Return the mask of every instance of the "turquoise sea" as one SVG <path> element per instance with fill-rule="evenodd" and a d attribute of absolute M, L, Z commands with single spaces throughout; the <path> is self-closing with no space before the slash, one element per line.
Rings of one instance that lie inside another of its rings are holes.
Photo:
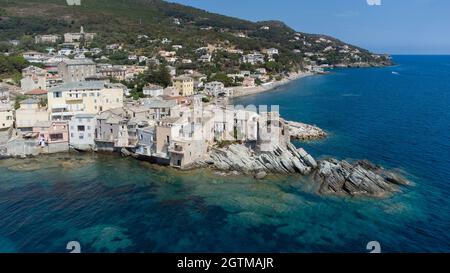
<path fill-rule="evenodd" d="M 273 176 L 263 181 L 241 176 L 230 177 L 206 170 L 182 172 L 114 155 L 90 154 L 65 154 L 21 160 L 0 160 L 0 252 L 67 252 L 66 245 L 68 241 L 80 241 L 82 252 L 365 252 L 368 241 L 379 241 L 383 252 L 450 252 L 450 56 L 394 56 L 397 66 L 384 68 L 346 69 L 333 70 L 331 74 L 305 78 L 270 92 L 237 99 L 236 104 L 279 105 L 282 115 L 287 119 L 315 124 L 329 132 L 328 139 L 308 143 L 296 142 L 316 157 L 332 156 L 341 159 L 368 159 L 385 167 L 399 169 L 414 182 L 414 186 L 402 188 L 401 192 L 388 199 L 369 199 L 328 197 L 317 195 L 316 186 L 310 179 L 297 176 Z"/>

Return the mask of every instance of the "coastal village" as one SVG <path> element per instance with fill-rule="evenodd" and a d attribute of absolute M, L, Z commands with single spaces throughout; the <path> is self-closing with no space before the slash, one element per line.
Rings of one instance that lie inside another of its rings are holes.
<path fill-rule="evenodd" d="M 21 53 L 25 64 L 17 80 L 5 79 L 0 84 L 0 157 L 24 157 L 73 151 L 80 152 L 113 152 L 161 165 L 182 169 L 205 167 L 231 173 L 251 175 L 260 180 L 270 174 L 293 174 L 310 175 L 317 181 L 322 193 L 352 195 L 386 196 L 408 182 L 398 175 L 365 161 L 350 163 L 333 159 L 316 160 L 303 149 L 294 146 L 290 140 L 312 140 L 325 137 L 326 133 L 317 127 L 296 121 L 287 121 L 282 118 L 276 106 L 234 106 L 231 98 L 267 91 L 304 76 L 326 73 L 325 68 L 341 66 L 337 64 L 330 65 L 325 57 L 328 51 L 336 51 L 352 58 L 351 64 L 342 62 L 342 66 L 361 66 L 384 65 L 384 60 L 379 63 L 362 62 L 359 49 L 340 44 L 339 48 L 332 47 L 333 41 L 318 37 L 317 44 L 331 44 L 318 53 L 303 52 L 303 65 L 287 68 L 277 61 L 282 53 L 276 48 L 268 48 L 258 51 L 245 51 L 230 45 L 212 44 L 186 52 L 184 44 L 174 44 L 169 38 L 153 39 L 146 35 L 138 35 L 135 39 L 150 42 L 157 53 L 152 55 L 124 49 L 124 44 L 109 44 L 102 48 L 91 46 L 98 34 L 81 30 L 74 33 L 35 35 L 34 45 L 46 45 L 45 51 L 26 51 Z M 201 73 L 221 62 L 232 65 L 234 73 L 220 71 Z M 115 59 L 119 51 L 122 58 L 118 65 Z M 373 59 L 385 60 L 382 56 L 372 55 Z M 260 31 L 269 31 L 268 25 Z M 14 46 L 17 41 L 9 41 Z"/>
<path fill-rule="evenodd" d="M 87 33 L 82 26 L 79 33 L 66 33 L 62 35 L 35 35 L 35 44 L 57 44 L 59 49 L 49 48 L 47 52 L 24 52 L 23 56 L 30 65 L 23 69 L 19 86 L 2 83 L 1 88 L 0 125 L 4 135 L 1 151 L 4 156 L 22 156 L 64 152 L 71 150 L 84 151 L 128 151 L 146 160 L 176 167 L 185 168 L 205 158 L 210 148 L 235 142 L 248 143 L 262 151 L 269 151 L 288 142 L 291 133 L 297 138 L 303 139 L 324 137 L 325 133 L 316 127 L 299 123 L 291 128 L 279 115 L 266 110 L 258 113 L 258 109 L 235 109 L 228 101 L 232 97 L 264 91 L 294 78 L 320 71 L 320 66 L 282 77 L 277 82 L 263 67 L 226 76 L 240 83 L 232 87 L 226 87 L 222 81 L 208 81 L 206 76 L 195 70 L 185 70 L 181 73 L 168 64 L 179 61 L 176 53 L 184 45 L 172 45 L 173 51 L 159 51 L 159 56 L 141 56 L 130 54 L 127 59 L 135 63 L 130 65 L 112 65 L 105 63 L 98 63 L 84 55 L 88 52 L 97 54 L 103 51 L 98 48 L 89 48 L 89 42 L 93 40 L 97 33 Z M 160 66 L 163 61 L 170 76 L 170 85 L 165 87 L 153 82 L 146 82 L 139 97 L 132 97 L 130 88 L 121 82 L 136 79 L 155 63 Z M 240 63 L 253 65 L 272 60 L 279 52 L 274 47 L 261 51 L 241 56 Z M 199 48 L 204 53 L 196 62 L 211 62 L 217 47 Z M 271 134 L 265 141 L 261 132 L 266 128 Z M 120 50 L 121 45 L 108 45 L 107 50 Z M 167 39 L 161 39 L 160 44 L 171 44 Z M 276 126 L 278 130 L 267 129 L 268 124 Z M 138 39 L 149 39 L 144 35 L 139 35 Z M 79 48 L 82 40 L 87 46 Z M 183 59 L 183 64 L 191 61 Z"/>

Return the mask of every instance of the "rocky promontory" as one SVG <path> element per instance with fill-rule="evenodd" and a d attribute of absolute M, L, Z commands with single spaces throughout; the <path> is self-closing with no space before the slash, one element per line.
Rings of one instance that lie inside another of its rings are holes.
<path fill-rule="evenodd" d="M 285 121 L 289 126 L 289 130 L 291 137 L 291 139 L 306 140 L 314 140 L 324 138 L 328 135 L 322 129 L 316 126 L 311 125 L 299 122 L 289 121 Z"/>
<path fill-rule="evenodd" d="M 407 180 L 394 172 L 388 171 L 367 161 L 359 161 L 352 163 L 345 161 L 339 161 L 335 159 L 328 159 L 320 162 L 315 174 L 315 180 L 320 183 L 320 192 L 324 194 L 339 194 L 356 196 L 360 195 L 378 197 L 383 197 L 399 190 L 399 186 L 410 184 Z"/>
<path fill-rule="evenodd" d="M 302 148 L 296 148 L 293 144 L 289 143 L 286 148 L 278 147 L 271 152 L 256 152 L 255 150 L 240 144 L 233 144 L 223 148 L 214 148 L 209 154 L 209 158 L 199 164 L 206 165 L 221 171 L 232 171 L 247 174 L 253 174 L 256 179 L 263 179 L 268 173 L 283 174 L 298 174 L 311 176 L 316 183 L 318 183 L 319 193 L 326 194 L 357 196 L 382 197 L 388 196 L 392 193 L 398 191 L 401 185 L 409 185 L 408 181 L 396 173 L 386 170 L 367 161 L 358 161 L 354 163 L 332 159 L 317 161 Z"/>

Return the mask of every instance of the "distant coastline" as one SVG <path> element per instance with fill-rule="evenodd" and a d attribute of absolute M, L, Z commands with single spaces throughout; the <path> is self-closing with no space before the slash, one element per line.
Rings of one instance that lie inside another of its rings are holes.
<path fill-rule="evenodd" d="M 259 86 L 251 87 L 236 87 L 233 89 L 234 91 L 232 98 L 236 98 L 241 97 L 254 95 L 266 92 L 275 90 L 279 87 L 283 86 L 297 80 L 310 76 L 316 75 L 315 73 L 309 72 L 301 72 L 299 73 L 294 73 L 290 75 L 290 76 L 279 81 L 272 82 L 264 84 Z"/>

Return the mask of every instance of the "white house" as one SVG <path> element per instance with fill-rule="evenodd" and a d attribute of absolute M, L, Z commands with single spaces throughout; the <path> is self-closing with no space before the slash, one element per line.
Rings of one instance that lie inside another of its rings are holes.
<path fill-rule="evenodd" d="M 271 48 L 267 49 L 266 53 L 270 56 L 277 55 L 279 54 L 279 50 L 275 48 Z"/>
<path fill-rule="evenodd" d="M 242 62 L 245 63 L 249 63 L 253 65 L 259 63 L 263 63 L 265 62 L 265 58 L 263 54 L 259 53 L 254 53 L 252 54 L 248 54 L 243 56 L 242 58 Z"/>
<path fill-rule="evenodd" d="M 155 146 L 156 140 L 155 128 L 154 126 L 151 126 L 143 128 L 138 128 L 137 131 L 138 142 L 137 146 L 136 151 L 137 154 L 145 156 L 151 156 L 156 150 L 156 144 Z"/>
<path fill-rule="evenodd" d="M 95 130 L 97 121 L 94 114 L 75 114 L 69 122 L 69 143 L 72 148 L 83 150 L 90 150 L 94 148 L 95 142 L 94 143 L 95 135 Z"/>
<path fill-rule="evenodd" d="M 148 57 L 144 56 L 139 56 L 138 59 L 139 64 L 140 63 L 145 62 L 148 60 Z"/>
<path fill-rule="evenodd" d="M 153 97 L 162 96 L 164 92 L 164 88 L 160 86 L 151 84 L 147 84 L 143 89 L 143 94 L 146 96 L 151 96 Z"/>
<path fill-rule="evenodd" d="M 212 56 L 209 54 L 204 54 L 206 55 L 202 55 L 199 59 L 200 62 L 205 62 L 203 63 L 210 62 L 211 62 Z"/>
<path fill-rule="evenodd" d="M 205 93 L 210 96 L 218 97 L 220 93 L 223 93 L 224 91 L 224 85 L 222 82 L 214 81 L 213 82 L 209 82 L 205 84 Z"/>

